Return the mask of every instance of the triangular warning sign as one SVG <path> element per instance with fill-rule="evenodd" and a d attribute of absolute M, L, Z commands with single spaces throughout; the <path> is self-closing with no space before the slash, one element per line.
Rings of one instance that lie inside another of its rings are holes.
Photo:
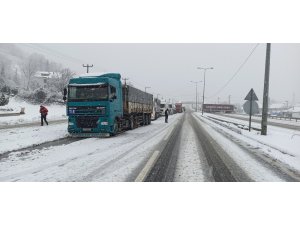
<path fill-rule="evenodd" d="M 254 101 L 258 101 L 258 99 L 252 87 L 251 89 L 247 95 L 244 100 L 245 100 L 252 101 L 250 100 Z M 251 96 L 252 94 L 252 98 L 251 100 Z"/>

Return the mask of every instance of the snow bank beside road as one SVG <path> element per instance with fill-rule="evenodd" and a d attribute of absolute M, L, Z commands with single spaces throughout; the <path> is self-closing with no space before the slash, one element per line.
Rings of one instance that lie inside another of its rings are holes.
<path fill-rule="evenodd" d="M 278 160 L 282 162 L 299 171 L 300 171 L 300 136 L 294 134 L 300 134 L 300 132 L 284 128 L 281 128 L 268 125 L 268 135 L 264 136 L 260 135 L 260 132 L 252 130 L 251 132 L 241 129 L 241 134 L 236 133 L 226 128 L 222 127 L 221 129 L 228 133 L 232 135 L 236 138 L 252 146 L 256 147 L 256 150 L 261 152 L 267 155 L 275 160 Z M 216 118 L 238 123 L 247 126 L 249 122 L 241 120 L 225 117 L 220 116 L 222 115 L 210 114 L 206 114 L 204 115 Z M 260 127 L 260 124 L 253 122 L 252 124 L 256 127 Z M 229 123 L 221 122 L 228 126 L 232 126 L 237 127 Z M 196 115 L 201 118 L 201 116 L 198 112 Z"/>
<path fill-rule="evenodd" d="M 1 106 L 1 109 L 3 109 L 2 113 L 8 113 L 5 109 L 13 109 L 9 113 L 18 113 L 20 112 L 22 107 L 26 108 L 25 109 L 25 114 L 22 114 L 19 116 L 0 117 L 0 126 L 29 123 L 41 121 L 40 120 L 40 112 L 39 114 L 40 105 L 34 105 L 18 99 L 16 97 L 10 98 L 9 104 L 5 106 Z M 51 124 L 51 120 L 55 120 L 66 119 L 66 107 L 62 105 L 44 105 L 46 106 L 48 110 L 48 114 L 47 118 L 50 122 Z"/>
<path fill-rule="evenodd" d="M 0 130 L 0 154 L 10 151 L 27 147 L 34 145 L 43 143 L 55 140 L 66 137 L 68 135 L 67 128 L 67 123 L 59 124 L 40 127 L 30 127 L 26 128 L 10 129 Z"/>

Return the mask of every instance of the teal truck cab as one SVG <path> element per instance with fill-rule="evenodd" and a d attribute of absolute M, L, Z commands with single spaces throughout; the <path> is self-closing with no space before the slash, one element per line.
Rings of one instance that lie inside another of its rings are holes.
<path fill-rule="evenodd" d="M 152 100 L 153 96 L 128 85 L 122 85 L 121 80 L 121 75 L 117 73 L 106 73 L 104 74 L 84 74 L 70 79 L 68 87 L 64 92 L 64 100 L 67 100 L 68 132 L 73 136 L 85 137 L 102 136 L 113 136 L 118 133 L 129 129 L 133 129 L 141 125 L 148 125 L 152 121 L 150 120 L 153 105 Z"/>

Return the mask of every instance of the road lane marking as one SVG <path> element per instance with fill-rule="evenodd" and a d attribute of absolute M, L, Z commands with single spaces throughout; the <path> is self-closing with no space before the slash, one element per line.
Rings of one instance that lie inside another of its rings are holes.
<path fill-rule="evenodd" d="M 155 163 L 157 158 L 158 158 L 160 152 L 156 150 L 155 152 L 154 150 L 154 152 L 150 158 L 147 162 L 145 166 L 139 174 L 135 180 L 135 182 L 143 182 L 149 173 Z"/>
<path fill-rule="evenodd" d="M 163 140 L 165 141 L 168 140 L 174 128 L 174 125 L 171 125 L 169 129 L 170 129 L 166 135 L 165 136 Z"/>

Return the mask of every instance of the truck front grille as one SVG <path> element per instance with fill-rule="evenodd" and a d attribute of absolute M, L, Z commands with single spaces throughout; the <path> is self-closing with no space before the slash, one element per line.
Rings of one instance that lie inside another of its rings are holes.
<path fill-rule="evenodd" d="M 76 117 L 76 119 L 77 127 L 82 128 L 96 128 L 97 126 L 97 122 L 99 118 L 98 116 L 80 116 Z"/>

